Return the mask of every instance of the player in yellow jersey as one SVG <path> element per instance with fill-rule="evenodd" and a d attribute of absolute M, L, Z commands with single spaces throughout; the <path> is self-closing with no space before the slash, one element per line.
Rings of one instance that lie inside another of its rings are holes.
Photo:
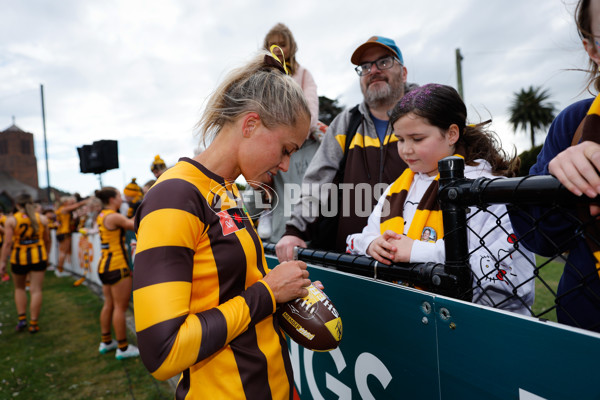
<path fill-rule="evenodd" d="M 0 208 L 0 252 L 2 251 L 1 250 L 4 238 L 4 231 L 5 233 L 4 227 L 7 217 Z M 0 277 L 0 282 L 5 282 L 11 279 L 7 272 L 4 272 Z"/>
<path fill-rule="evenodd" d="M 30 333 L 36 333 L 39 329 L 38 320 L 42 303 L 42 288 L 50 245 L 50 238 L 47 218 L 35 212 L 35 206 L 30 194 L 22 194 L 17 199 L 17 212 L 13 215 L 8 217 L 5 224 L 5 236 L 0 258 L 0 275 L 6 272 L 7 259 L 10 255 L 11 265 L 15 290 L 15 300 L 18 317 L 18 323 L 16 329 L 19 333 L 27 328 L 26 313 L 27 306 L 26 277 L 30 272 L 30 318 L 29 329 Z"/>
<path fill-rule="evenodd" d="M 59 245 L 58 263 L 56 268 L 56 276 L 63 276 L 64 265 L 66 258 L 70 256 L 72 249 L 71 250 L 72 218 L 72 212 L 78 208 L 85 204 L 85 200 L 77 202 L 75 196 L 63 196 L 60 200 L 60 204 L 56 212 L 58 226 L 56 234 Z"/>
<path fill-rule="evenodd" d="M 308 294 L 306 287 L 310 284 L 306 264 L 300 261 L 288 261 L 269 270 L 261 241 L 243 204 L 235 180 L 240 174 L 255 188 L 272 182 L 272 176 L 288 169 L 291 155 L 302 146 L 310 127 L 310 112 L 301 88 L 285 71 L 284 67 L 268 54 L 261 54 L 246 66 L 231 72 L 210 99 L 199 125 L 202 136 L 210 141 L 208 148 L 192 159 L 184 158 L 162 174 L 146 195 L 136 214 L 137 244 L 134 272 L 134 313 L 141 359 L 154 377 L 165 380 L 181 373 L 175 395 L 177 399 L 206 398 L 235 399 L 293 399 L 293 373 L 285 338 L 274 316 L 276 305 Z"/>
<path fill-rule="evenodd" d="M 100 235 L 101 245 L 101 255 L 98 265 L 98 274 L 103 285 L 104 303 L 100 316 L 102 340 L 99 347 L 99 352 L 103 354 L 116 349 L 116 358 L 120 359 L 139 356 L 139 352 L 136 346 L 128 344 L 126 333 L 126 313 L 129 303 L 132 285 L 132 280 L 127 257 L 127 252 L 124 246 L 125 230 L 133 230 L 133 221 L 118 213 L 123 201 L 120 192 L 112 187 L 105 187 L 95 192 L 95 196 L 102 201 L 103 208 L 98 215 L 96 219 Z M 111 338 L 111 323 L 115 332 L 116 341 Z"/>

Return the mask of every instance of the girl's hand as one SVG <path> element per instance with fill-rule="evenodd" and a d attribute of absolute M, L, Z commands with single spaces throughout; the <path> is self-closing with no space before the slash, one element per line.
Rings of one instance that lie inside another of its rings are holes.
<path fill-rule="evenodd" d="M 414 240 L 407 236 L 403 235 L 396 239 L 389 239 L 389 244 L 396 248 L 392 261 L 396 263 L 401 262 L 410 262 L 410 257 Z"/>
<path fill-rule="evenodd" d="M 386 265 L 390 265 L 391 261 L 389 260 L 394 260 L 395 253 L 398 249 L 390 242 L 396 239 L 400 239 L 401 235 L 400 235 L 393 231 L 387 229 L 384 234 L 378 237 L 372 241 L 369 245 L 367 249 L 367 254 L 374 258 L 376 260 Z"/>

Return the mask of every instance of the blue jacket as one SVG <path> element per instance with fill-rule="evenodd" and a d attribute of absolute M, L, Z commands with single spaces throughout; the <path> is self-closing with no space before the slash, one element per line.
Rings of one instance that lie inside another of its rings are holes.
<path fill-rule="evenodd" d="M 543 256 L 553 257 L 563 252 L 569 252 L 557 291 L 557 320 L 562 323 L 600 332 L 600 280 L 595 269 L 596 262 L 584 239 L 574 233 L 580 227 L 562 213 L 547 208 L 530 206 L 523 209 L 540 223 L 534 229 L 531 219 L 525 218 L 517 211 L 511 209 L 511 220 L 514 229 L 524 246 L 534 252 Z M 548 164 L 558 153 L 571 146 L 572 138 L 580 123 L 584 119 L 593 99 L 586 99 L 572 104 L 560 113 L 552 123 L 545 142 L 535 164 L 530 170 L 530 175 L 548 175 Z"/>

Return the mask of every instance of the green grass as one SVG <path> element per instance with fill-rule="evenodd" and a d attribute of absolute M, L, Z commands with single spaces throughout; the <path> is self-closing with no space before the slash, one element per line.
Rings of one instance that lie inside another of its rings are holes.
<path fill-rule="evenodd" d="M 113 351 L 102 356 L 98 352 L 100 337 L 99 316 L 103 301 L 85 286 L 73 287 L 73 278 L 56 278 L 53 273 L 47 272 L 44 284 L 42 312 L 39 319 L 40 331 L 33 335 L 27 332 L 15 333 L 17 317 L 14 303 L 12 282 L 0 283 L 0 344 L 0 399 L 11 399 L 168 399 L 173 398 L 174 391 L 167 382 L 160 382 L 151 377 L 139 358 L 116 361 Z M 129 341 L 135 344 L 135 335 L 130 334 Z"/>
<path fill-rule="evenodd" d="M 557 320 L 555 306 L 555 296 L 557 287 L 564 268 L 564 263 L 559 261 L 548 261 L 548 259 L 540 256 L 536 256 L 537 264 L 539 268 L 539 278 L 536 278 L 535 285 L 535 300 L 532 309 L 536 316 L 556 322 Z"/>

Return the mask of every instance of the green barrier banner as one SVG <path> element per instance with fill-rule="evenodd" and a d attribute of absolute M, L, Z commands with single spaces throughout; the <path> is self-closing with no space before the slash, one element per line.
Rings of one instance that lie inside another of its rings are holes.
<path fill-rule="evenodd" d="M 594 333 L 480 306 L 388 283 L 315 266 L 309 264 L 310 280 L 321 280 L 328 295 L 342 317 L 343 337 L 339 348 L 329 352 L 313 352 L 289 341 L 296 388 L 300 399 L 504 399 L 536 400 L 545 399 L 600 399 L 600 385 L 597 379 L 600 360 L 600 335 Z M 276 258 L 267 256 L 271 268 L 277 264 Z"/>

